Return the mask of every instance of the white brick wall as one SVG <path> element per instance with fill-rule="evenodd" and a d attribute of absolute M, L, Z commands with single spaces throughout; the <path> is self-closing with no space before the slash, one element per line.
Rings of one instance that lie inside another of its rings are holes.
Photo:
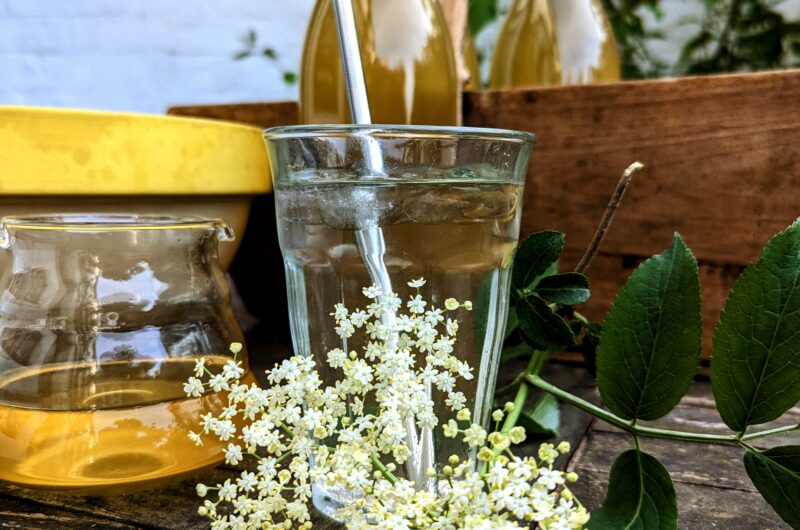
<path fill-rule="evenodd" d="M 30 105 L 105 109 L 161 113 L 168 105 L 179 104 L 296 98 L 297 90 L 282 83 L 280 71 L 267 61 L 259 58 L 237 61 L 232 60 L 233 54 L 241 49 L 239 38 L 251 27 L 258 32 L 260 44 L 274 46 L 286 68 L 297 70 L 308 17 L 315 0 L 0 0 L 0 104 Z M 698 0 L 664 0 L 666 17 L 658 24 L 667 36 L 665 41 L 652 43 L 656 54 L 669 62 L 674 61 L 684 41 L 695 28 L 680 22 L 687 15 L 698 14 Z M 782 0 L 781 6 L 788 16 L 800 18 L 800 0 Z M 497 23 L 476 40 L 488 52 L 496 36 Z"/>
<path fill-rule="evenodd" d="M 297 71 L 308 17 L 315 0 L 0 0 L 0 104 L 90 108 L 160 113 L 171 104 L 219 102 L 296 98 L 296 88 L 284 85 L 279 69 L 260 57 L 235 62 L 231 57 L 242 48 L 239 38 L 250 28 L 257 30 L 260 44 L 274 46 L 287 68 Z"/>

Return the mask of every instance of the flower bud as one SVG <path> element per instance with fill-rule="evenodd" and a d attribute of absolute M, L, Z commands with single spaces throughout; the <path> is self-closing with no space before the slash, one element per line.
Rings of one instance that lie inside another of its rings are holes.
<path fill-rule="evenodd" d="M 516 426 L 510 430 L 508 436 L 511 442 L 515 444 L 522 443 L 526 438 L 526 434 L 524 428 L 520 426 Z"/>

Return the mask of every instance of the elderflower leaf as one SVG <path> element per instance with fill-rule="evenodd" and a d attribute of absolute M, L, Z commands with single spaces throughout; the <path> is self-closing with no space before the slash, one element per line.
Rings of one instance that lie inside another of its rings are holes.
<path fill-rule="evenodd" d="M 519 320 L 519 326 L 527 342 L 537 349 L 544 350 L 559 350 L 574 343 L 575 337 L 573 331 L 564 319 L 554 312 L 547 303 L 536 295 L 531 295 L 517 302 L 517 312 Z"/>
<path fill-rule="evenodd" d="M 575 272 L 566 272 L 543 277 L 536 286 L 535 291 L 542 298 L 549 301 L 565 305 L 575 305 L 587 301 L 590 295 L 589 284 L 589 280 L 585 275 Z"/>
<path fill-rule="evenodd" d="M 672 245 L 662 253 L 647 260 L 635 270 L 622 289 L 607 315 L 597 350 L 597 384 L 604 402 L 613 413 L 625 419 L 655 420 L 667 414 L 679 401 L 689 388 L 700 363 L 701 333 L 699 274 L 697 260 L 676 232 Z"/>
<path fill-rule="evenodd" d="M 556 398 L 550 394 L 544 394 L 535 404 L 532 408 L 522 412 L 518 421 L 519 425 L 523 427 L 528 434 L 548 437 L 557 436 L 561 421 L 560 414 L 559 404 Z"/>
<path fill-rule="evenodd" d="M 678 513 L 676 496 L 672 482 L 667 471 L 657 459 L 645 453 L 634 449 L 622 453 L 615 461 L 610 472 L 608 493 L 601 507 L 591 514 L 591 530 L 645 529 L 650 530 L 670 530 L 677 529 Z"/>
<path fill-rule="evenodd" d="M 763 452 L 747 451 L 744 457 L 744 463 L 748 475 L 760 493 L 782 519 L 794 528 L 800 528 L 800 446 L 781 446 Z"/>
<path fill-rule="evenodd" d="M 796 333 L 800 325 L 800 219 L 771 239 L 763 249 L 760 259 L 742 273 L 729 294 L 714 335 L 711 374 L 713 394 L 723 421 L 733 430 L 741 432 L 751 425 L 767 422 L 779 417 L 800 400 L 800 334 Z"/>
<path fill-rule="evenodd" d="M 553 273 L 552 269 L 548 270 L 557 262 L 564 245 L 564 233 L 552 231 L 543 231 L 532 234 L 522 242 L 516 252 L 513 266 L 512 283 L 512 292 L 522 291 L 534 287 L 537 281 L 548 272 Z"/>

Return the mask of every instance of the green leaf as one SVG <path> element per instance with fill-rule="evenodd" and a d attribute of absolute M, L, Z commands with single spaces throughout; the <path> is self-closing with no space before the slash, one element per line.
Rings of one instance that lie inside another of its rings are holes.
<path fill-rule="evenodd" d="M 606 318 L 597 351 L 597 383 L 603 400 L 611 411 L 625 419 L 654 420 L 668 413 L 679 401 L 689 388 L 700 363 L 700 340 L 701 332 L 699 274 L 696 259 L 676 233 L 672 245 L 662 253 L 647 260 L 636 269 L 623 287 Z"/>
<path fill-rule="evenodd" d="M 800 446 L 785 446 L 774 448 L 763 452 L 747 451 L 744 457 L 744 464 L 748 475 L 762 496 L 773 508 L 780 517 L 793 528 L 800 528 Z"/>
<path fill-rule="evenodd" d="M 535 281 L 547 272 L 548 268 L 558 260 L 564 245 L 564 234 L 553 231 L 544 231 L 532 234 L 524 240 L 517 250 L 513 264 L 512 287 L 516 290 L 522 290 L 535 286 Z"/>
<path fill-rule="evenodd" d="M 518 424 L 525 428 L 526 432 L 530 435 L 534 435 L 550 437 L 558 435 L 558 431 L 560 427 L 560 415 L 559 404 L 556 398 L 549 394 L 544 394 L 536 403 L 532 409 L 523 411 L 518 420 Z"/>
<path fill-rule="evenodd" d="M 570 327 L 564 319 L 552 311 L 545 301 L 534 294 L 521 300 L 516 305 L 519 322 L 519 326 L 525 338 L 535 349 L 546 350 L 558 350 L 574 343 L 575 337 Z"/>
<path fill-rule="evenodd" d="M 244 50 L 237 52 L 233 57 L 234 60 L 242 60 L 251 56 L 251 52 L 248 50 Z"/>
<path fill-rule="evenodd" d="M 469 0 L 468 23 L 469 29 L 473 35 L 477 34 L 483 27 L 497 17 L 497 0 Z"/>
<path fill-rule="evenodd" d="M 262 50 L 262 55 L 268 58 L 273 60 L 277 60 L 278 58 L 277 52 L 272 48 L 271 47 L 267 47 Z"/>
<path fill-rule="evenodd" d="M 657 459 L 645 453 L 635 450 L 630 450 L 621 454 L 616 460 L 611 469 L 607 496 L 601 508 L 592 513 L 590 526 L 592 530 L 668 530 L 677 529 L 678 517 L 677 500 L 672 482 L 667 471 Z"/>
<path fill-rule="evenodd" d="M 553 302 L 565 305 L 573 305 L 585 302 L 590 297 L 589 282 L 587 277 L 581 273 L 571 272 L 567 272 L 543 277 L 536 285 L 535 292 L 544 299 Z"/>
<path fill-rule="evenodd" d="M 714 335 L 711 375 L 713 393 L 722 419 L 733 431 L 742 432 L 750 425 L 767 422 L 779 417 L 800 400 L 800 289 L 800 219 L 770 240 L 763 250 L 760 259 L 741 274 L 728 296 Z"/>
<path fill-rule="evenodd" d="M 298 77 L 296 73 L 289 71 L 285 71 L 287 72 L 283 72 L 283 79 L 284 83 L 291 86 L 297 83 Z"/>

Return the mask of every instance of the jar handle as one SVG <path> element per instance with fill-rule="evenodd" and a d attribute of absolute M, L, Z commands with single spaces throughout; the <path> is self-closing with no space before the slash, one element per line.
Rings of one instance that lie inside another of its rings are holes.
<path fill-rule="evenodd" d="M 228 242 L 235 240 L 235 233 L 233 229 L 230 224 L 226 221 L 222 219 L 214 219 L 213 224 L 217 237 L 219 241 Z M 0 241 L 0 245 L 3 243 Z"/>

